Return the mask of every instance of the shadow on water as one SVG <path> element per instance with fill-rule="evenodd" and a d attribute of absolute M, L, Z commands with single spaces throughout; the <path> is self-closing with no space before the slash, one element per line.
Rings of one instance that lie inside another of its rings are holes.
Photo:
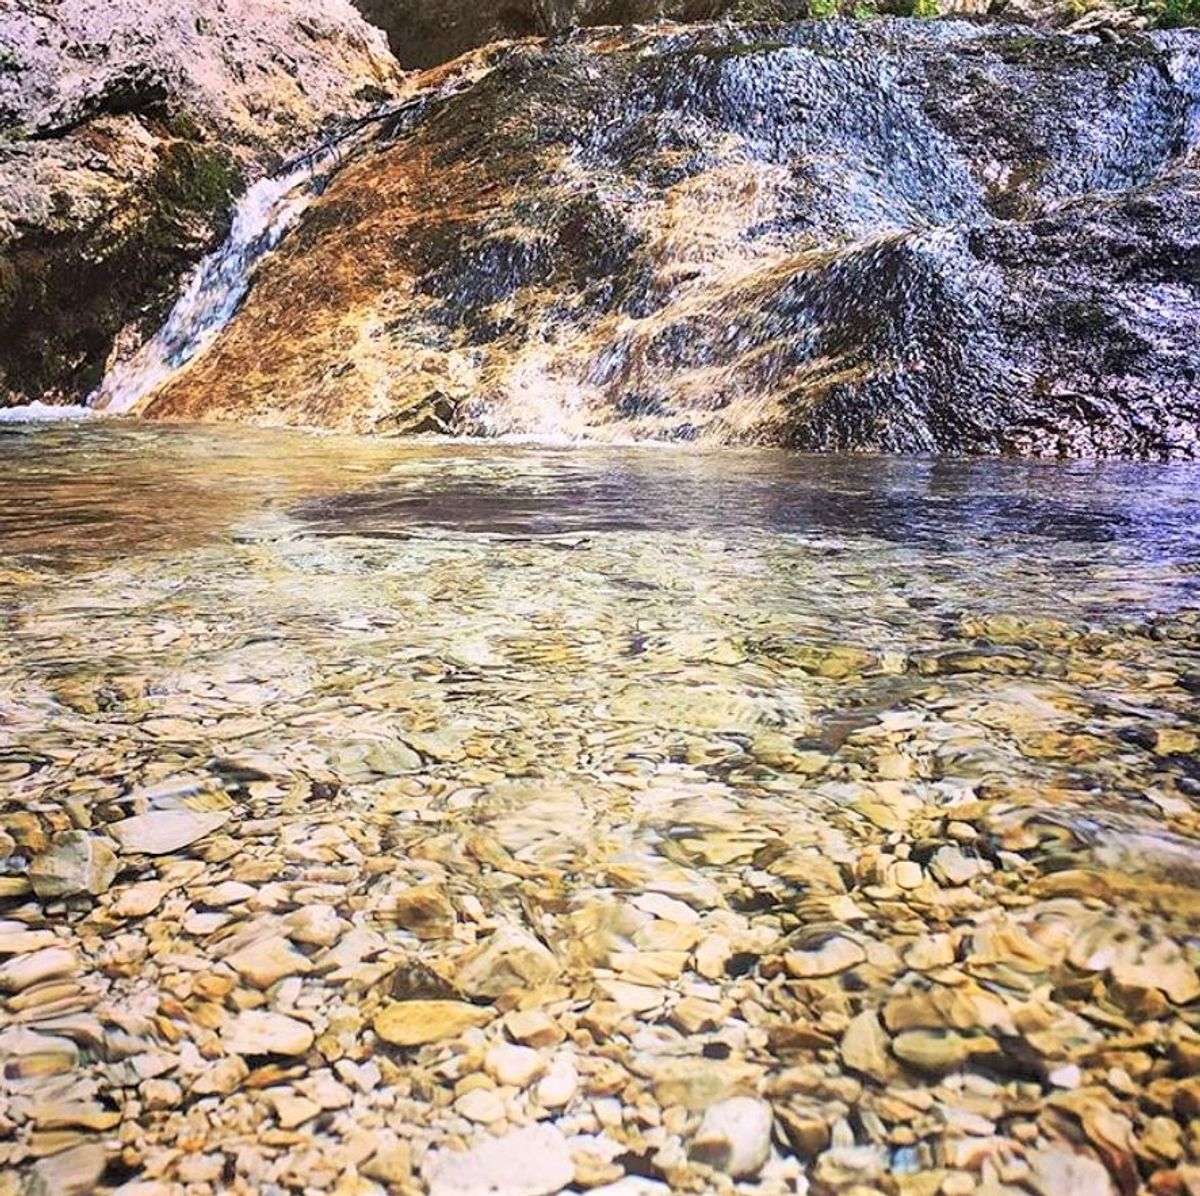
<path fill-rule="evenodd" d="M 1104 546 L 1115 542 L 1141 544 L 1149 555 L 1200 551 L 1200 470 L 1133 466 L 1068 466 L 1013 461 L 791 456 L 780 453 L 729 453 L 719 457 L 658 450 L 497 450 L 495 456 L 470 458 L 469 468 L 394 471 L 385 482 L 300 503 L 289 513 L 321 535 L 401 538 L 430 530 L 526 537 L 629 531 L 733 531 L 753 529 L 775 534 L 866 537 L 940 552 L 1018 538 Z"/>

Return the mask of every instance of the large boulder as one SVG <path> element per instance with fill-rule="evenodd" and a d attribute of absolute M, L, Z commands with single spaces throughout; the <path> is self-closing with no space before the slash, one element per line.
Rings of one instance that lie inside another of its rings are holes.
<path fill-rule="evenodd" d="M 241 0 L 220 4 L 191 0 L 162 4 L 117 0 L 0 0 L 0 404 L 32 398 L 80 399 L 96 384 L 115 345 L 127 350 L 162 319 L 183 274 L 223 234 L 232 202 L 250 179 L 272 170 L 319 135 L 368 110 L 395 87 L 399 72 L 383 37 L 345 0 Z"/>
<path fill-rule="evenodd" d="M 950 23 L 887 20 L 590 32 L 490 52 L 491 72 L 352 160 L 258 275 L 245 304 L 213 348 L 149 397 L 149 414 L 384 431 L 528 432 L 772 442 L 813 449 L 1062 453 L 1167 457 L 1200 454 L 1200 36 L 1179 32 L 1106 40 Z"/>

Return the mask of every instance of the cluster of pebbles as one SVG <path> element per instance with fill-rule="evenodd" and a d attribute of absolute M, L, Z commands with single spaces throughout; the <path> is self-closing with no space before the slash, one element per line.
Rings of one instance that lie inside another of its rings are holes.
<path fill-rule="evenodd" d="M 670 1192 L 899 1196 L 1193 1196 L 1200 1194 L 1200 619 L 1193 610 L 1120 622 L 1081 617 L 1028 562 L 958 558 L 876 542 L 649 532 L 523 539 L 428 534 L 398 541 L 308 536 L 264 518 L 231 542 L 118 561 L 71 576 L 10 567 L 0 664 L 0 1194 L 162 1196 L 256 1193 L 656 1196 Z M 990 607 L 985 592 L 1021 597 L 1018 613 Z M 1093 600 L 1115 581 L 1098 570 L 1086 582 Z"/>

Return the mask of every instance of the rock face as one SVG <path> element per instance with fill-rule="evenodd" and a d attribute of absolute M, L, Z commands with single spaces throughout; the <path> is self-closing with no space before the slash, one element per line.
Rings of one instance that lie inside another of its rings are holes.
<path fill-rule="evenodd" d="M 148 414 L 385 431 L 533 432 L 779 443 L 802 449 L 1001 452 L 1178 457 L 1200 454 L 1200 173 L 1200 37 L 1180 31 L 1109 40 L 943 22 L 881 20 L 592 32 L 487 51 L 480 79 L 351 161 L 259 275 L 243 307 L 214 348 L 148 398 Z"/>
<path fill-rule="evenodd" d="M 230 205 L 251 178 L 272 170 L 329 126 L 366 112 L 394 85 L 398 71 L 381 36 L 344 0 L 244 0 L 217 6 L 193 0 L 165 5 L 136 4 L 129 0 L 63 0 L 54 4 L 0 2 L 0 403 L 45 397 L 79 400 L 97 383 L 115 343 L 128 349 L 160 323 L 184 271 L 223 234 Z"/>

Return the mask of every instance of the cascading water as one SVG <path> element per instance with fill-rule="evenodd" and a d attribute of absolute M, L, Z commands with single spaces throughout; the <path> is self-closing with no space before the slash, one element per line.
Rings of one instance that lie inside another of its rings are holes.
<path fill-rule="evenodd" d="M 199 264 L 161 330 L 133 356 L 113 369 L 89 399 L 89 407 L 113 413 L 129 412 L 164 379 L 204 349 L 233 315 L 247 292 L 258 264 L 283 238 L 344 159 L 347 149 L 341 142 L 313 153 L 275 177 L 263 179 L 251 186 L 236 206 L 229 235 L 223 244 Z"/>
<path fill-rule="evenodd" d="M 172 374 L 209 347 L 240 306 L 263 259 L 275 249 L 336 172 L 368 141 L 398 137 L 424 113 L 432 101 L 451 96 L 473 85 L 492 67 L 480 56 L 437 85 L 399 102 L 385 105 L 341 137 L 302 158 L 277 175 L 254 183 L 236 206 L 229 235 L 223 244 L 199 264 L 160 331 L 129 359 L 113 368 L 88 400 L 89 409 L 115 414 L 130 412 Z"/>

